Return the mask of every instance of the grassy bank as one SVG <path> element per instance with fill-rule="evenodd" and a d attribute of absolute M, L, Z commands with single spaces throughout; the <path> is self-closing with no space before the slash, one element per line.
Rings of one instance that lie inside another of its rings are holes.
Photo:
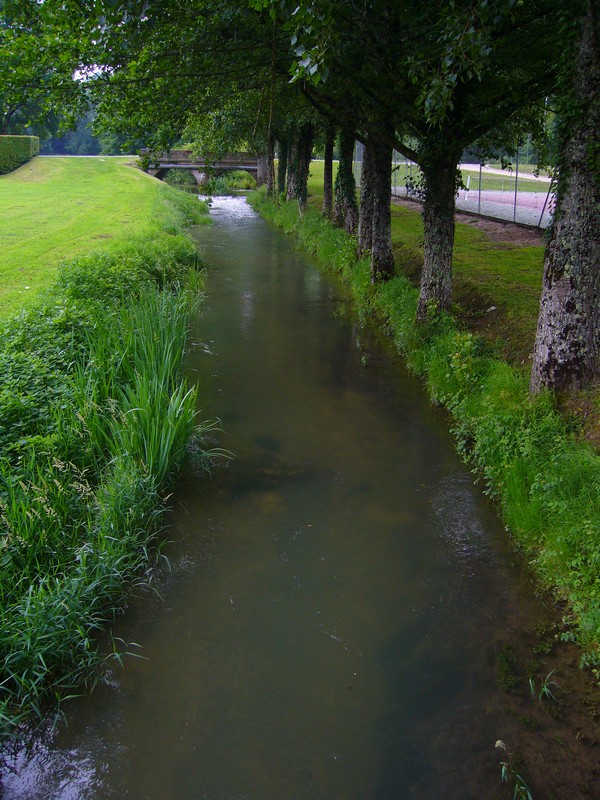
<path fill-rule="evenodd" d="M 84 253 L 47 267 L 42 285 L 54 274 L 54 282 L 24 310 L 3 321 L 0 334 L 0 732 L 9 733 L 33 713 L 41 715 L 48 700 L 57 701 L 90 685 L 98 677 L 101 659 L 94 644 L 94 634 L 110 620 L 123 601 L 129 581 L 146 573 L 156 556 L 164 494 L 183 460 L 187 443 L 195 428 L 195 391 L 184 382 L 181 369 L 189 317 L 200 297 L 196 247 L 184 230 L 205 209 L 194 199 L 144 178 L 144 202 L 129 210 L 139 220 L 135 233 L 125 235 L 116 228 L 109 248 Z M 66 239 L 61 247 L 84 251 L 84 239 Z M 63 184 L 60 208 L 68 207 L 69 187 Z M 80 186 L 72 186 L 71 203 L 79 204 Z M 93 180 L 86 187 L 93 194 Z"/>
<path fill-rule="evenodd" d="M 418 291 L 404 274 L 378 287 L 371 286 L 368 259 L 356 260 L 354 241 L 343 232 L 332 228 L 313 207 L 300 217 L 296 204 L 273 205 L 260 193 L 253 194 L 252 204 L 268 219 L 298 237 L 299 242 L 350 288 L 360 314 L 377 319 L 393 340 L 413 371 L 422 377 L 434 402 L 445 405 L 451 413 L 458 448 L 485 482 L 487 492 L 495 499 L 515 542 L 523 550 L 542 583 L 565 602 L 566 637 L 575 638 L 584 649 L 583 662 L 596 666 L 600 663 L 600 459 L 592 449 L 578 441 L 564 417 L 556 411 L 551 395 L 545 394 L 533 400 L 529 399 L 527 369 L 506 363 L 485 339 L 459 326 L 449 315 L 440 315 L 430 326 L 414 326 Z"/>
<path fill-rule="evenodd" d="M 38 290 L 49 287 L 56 276 L 60 259 L 99 248 L 108 252 L 127 236 L 144 236 L 151 229 L 166 188 L 141 171 L 127 166 L 132 158 L 74 157 L 38 157 L 9 175 L 0 176 L 0 266 L 2 273 L 0 292 L 0 317 L 5 317 L 33 301 Z"/>

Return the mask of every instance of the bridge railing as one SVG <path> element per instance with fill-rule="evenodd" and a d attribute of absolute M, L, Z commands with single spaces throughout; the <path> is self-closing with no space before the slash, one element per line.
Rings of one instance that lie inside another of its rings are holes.
<path fill-rule="evenodd" d="M 140 155 L 149 160 L 151 166 L 195 166 L 200 167 L 231 168 L 235 167 L 244 168 L 256 168 L 259 159 L 254 155 L 244 152 L 231 153 L 219 158 L 208 157 L 194 157 L 190 150 L 173 150 L 162 153 L 153 153 L 147 149 L 141 149 Z"/>

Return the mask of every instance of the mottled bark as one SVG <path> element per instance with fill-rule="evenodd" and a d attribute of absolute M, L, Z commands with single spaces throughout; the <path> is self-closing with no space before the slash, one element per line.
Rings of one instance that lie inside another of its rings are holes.
<path fill-rule="evenodd" d="M 286 182 L 288 166 L 288 143 L 287 138 L 278 141 L 278 156 L 277 179 L 277 190 L 280 195 L 286 193 Z"/>
<path fill-rule="evenodd" d="M 390 279 L 394 274 L 394 261 L 391 238 L 391 173 L 392 147 L 381 141 L 373 141 L 372 146 L 372 178 L 373 194 L 372 218 L 371 259 L 371 282 L 376 283 Z"/>
<path fill-rule="evenodd" d="M 422 213 L 424 228 L 424 260 L 417 311 L 417 319 L 425 320 L 431 310 L 446 310 L 450 308 L 452 281 L 452 261 L 455 226 L 454 222 L 458 155 L 441 146 L 436 156 L 428 158 L 422 165 L 425 183 L 425 193 Z"/>
<path fill-rule="evenodd" d="M 268 170 L 268 157 L 264 154 L 260 154 L 257 160 L 257 185 L 260 186 L 267 184 Z"/>
<path fill-rule="evenodd" d="M 299 162 L 297 196 L 300 209 L 303 210 L 306 208 L 308 196 L 308 190 L 307 186 L 310 166 L 310 162 L 312 157 L 312 149 L 314 134 L 314 130 L 312 125 L 305 126 L 302 132 L 299 144 Z"/>
<path fill-rule="evenodd" d="M 360 195 L 358 230 L 358 254 L 362 255 L 366 252 L 371 250 L 372 244 L 373 214 L 374 186 L 373 160 L 372 153 L 372 145 L 368 140 L 364 146 L 361 172 Z"/>
<path fill-rule="evenodd" d="M 275 166 L 274 162 L 275 154 L 275 140 L 273 135 L 269 132 L 268 139 L 267 164 L 267 174 L 266 179 L 267 195 L 272 197 L 275 192 Z"/>
<path fill-rule="evenodd" d="M 349 235 L 355 232 L 358 222 L 358 206 L 356 196 L 356 185 L 352 168 L 355 139 L 355 134 L 353 130 L 344 129 L 340 135 L 340 155 L 335 184 L 335 191 L 333 221 L 336 226 L 343 227 Z"/>
<path fill-rule="evenodd" d="M 332 127 L 328 127 L 326 133 L 326 137 L 324 153 L 324 169 L 323 196 L 322 215 L 328 219 L 332 217 L 333 197 L 333 155 L 335 140 L 335 129 Z"/>
<path fill-rule="evenodd" d="M 290 201 L 295 198 L 297 193 L 298 173 L 298 141 L 295 133 L 291 133 L 290 138 L 288 152 L 287 188 L 286 191 L 286 200 Z"/>
<path fill-rule="evenodd" d="M 565 125 L 556 211 L 545 258 L 543 284 L 530 387 L 534 393 L 544 387 L 570 392 L 584 387 L 600 377 L 600 155 L 597 148 L 600 138 L 600 0 L 590 0 L 586 5 L 586 13 L 582 21 L 578 53 L 575 59 L 572 79 L 571 120 Z"/>
<path fill-rule="evenodd" d="M 307 186 L 314 134 L 314 128 L 312 124 L 308 123 L 301 127 L 297 135 L 292 141 L 290 148 L 290 158 L 288 170 L 288 179 L 287 200 L 296 199 L 302 212 L 306 207 L 308 194 Z"/>

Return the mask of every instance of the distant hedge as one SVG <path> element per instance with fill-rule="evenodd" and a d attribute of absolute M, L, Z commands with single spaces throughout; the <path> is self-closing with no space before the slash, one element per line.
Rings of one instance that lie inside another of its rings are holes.
<path fill-rule="evenodd" d="M 35 156 L 39 154 L 40 146 L 39 138 L 35 136 L 2 135 L 0 138 L 0 175 L 11 172 Z"/>

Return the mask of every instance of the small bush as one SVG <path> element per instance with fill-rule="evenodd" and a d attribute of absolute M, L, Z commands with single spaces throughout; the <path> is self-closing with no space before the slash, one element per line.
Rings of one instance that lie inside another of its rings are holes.
<path fill-rule="evenodd" d="M 247 190 L 256 188 L 256 181 L 250 174 L 242 170 L 231 170 L 218 175 L 214 175 L 209 178 L 203 188 L 204 194 L 216 196 L 229 194 L 233 190 Z"/>
<path fill-rule="evenodd" d="M 256 180 L 247 172 L 243 170 L 234 170 L 227 173 L 227 180 L 231 189 L 238 190 L 251 190 L 256 188 Z"/>
<path fill-rule="evenodd" d="M 231 189 L 231 187 L 227 179 L 224 175 L 210 177 L 202 187 L 203 192 L 208 195 L 213 196 L 225 195 L 229 193 Z"/>
<path fill-rule="evenodd" d="M 197 192 L 198 187 L 197 182 L 191 171 L 186 169 L 175 168 L 167 171 L 164 177 L 164 182 L 173 187 L 176 188 L 191 192 Z"/>

